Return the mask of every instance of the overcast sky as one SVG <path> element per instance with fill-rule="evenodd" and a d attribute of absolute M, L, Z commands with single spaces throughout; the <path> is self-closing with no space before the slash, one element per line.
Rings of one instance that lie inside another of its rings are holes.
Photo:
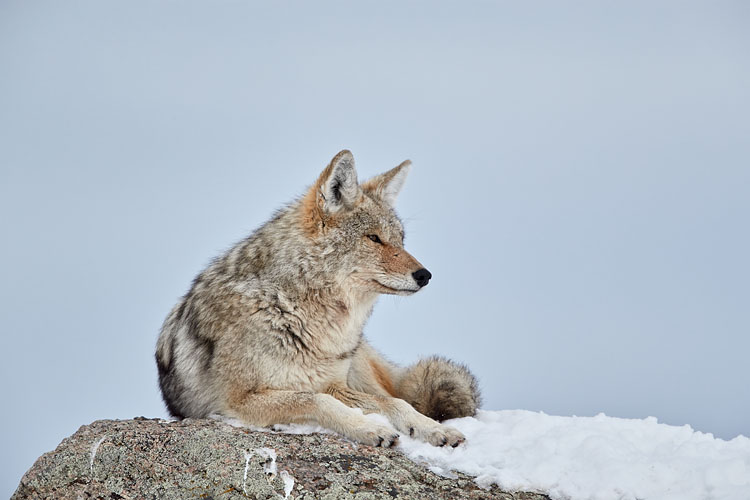
<path fill-rule="evenodd" d="M 397 205 L 407 229 L 406 248 L 435 275 L 426 290 L 409 298 L 382 297 L 365 331 L 374 345 L 399 364 L 436 352 L 468 364 L 481 381 L 486 409 L 527 409 L 562 415 L 652 416 L 727 438 L 750 433 L 750 263 L 750 9 L 747 2 L 352 2 L 49 2 L 0 0 L 0 290 L 2 406 L 0 454 L 0 496 L 9 496 L 34 459 L 95 418 L 165 417 L 152 354 L 161 322 L 192 279 L 212 258 L 256 228 L 277 208 L 303 192 L 337 151 L 351 148 L 362 180 L 410 158 L 415 164 Z"/>

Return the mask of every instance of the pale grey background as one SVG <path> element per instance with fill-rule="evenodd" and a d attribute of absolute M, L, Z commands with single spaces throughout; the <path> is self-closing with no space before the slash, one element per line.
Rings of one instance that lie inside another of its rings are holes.
<path fill-rule="evenodd" d="M 366 331 L 373 343 L 394 360 L 405 363 L 434 352 L 468 363 L 481 380 L 487 409 L 528 409 L 563 415 L 655 416 L 669 424 L 688 424 L 726 439 L 749 433 L 750 236 L 748 230 L 750 174 L 750 10 L 747 2 L 382 2 L 1 2 L 0 7 L 0 311 L 2 323 L 2 391 L 0 495 L 9 495 L 33 460 L 80 426 L 98 418 L 164 417 L 152 354 L 160 323 L 196 273 L 215 255 L 262 223 L 276 208 L 302 192 L 339 148 L 351 148 L 364 178 L 411 158 L 415 164 L 398 204 L 407 226 L 407 248 L 433 271 L 434 281 L 417 297 L 382 298 Z"/>

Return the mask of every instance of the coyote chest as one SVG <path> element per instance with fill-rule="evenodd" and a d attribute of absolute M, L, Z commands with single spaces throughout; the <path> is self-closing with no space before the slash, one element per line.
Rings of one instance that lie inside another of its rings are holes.
<path fill-rule="evenodd" d="M 285 301 L 282 296 L 276 306 L 265 309 L 267 320 L 272 328 L 265 334 L 279 349 L 266 351 L 267 361 L 283 363 L 289 368 L 286 372 L 269 374 L 268 384 L 280 389 L 322 391 L 329 385 L 346 381 L 352 357 L 362 343 L 362 330 L 376 299 L 352 304 L 345 301 L 331 298 L 330 294 L 317 291 L 302 304 L 292 309 L 285 307 Z"/>

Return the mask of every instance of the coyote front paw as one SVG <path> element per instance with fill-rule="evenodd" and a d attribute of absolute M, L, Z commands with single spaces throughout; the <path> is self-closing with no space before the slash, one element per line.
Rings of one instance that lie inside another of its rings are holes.
<path fill-rule="evenodd" d="M 440 424 L 419 429 L 414 428 L 410 429 L 410 435 L 436 446 L 447 446 L 456 447 L 465 441 L 464 435 L 459 431 L 451 427 Z"/>
<path fill-rule="evenodd" d="M 394 430 L 386 426 L 369 424 L 368 428 L 356 433 L 352 437 L 356 440 L 364 444 L 376 447 L 382 447 L 386 448 L 394 446 L 397 444 L 399 436 Z"/>

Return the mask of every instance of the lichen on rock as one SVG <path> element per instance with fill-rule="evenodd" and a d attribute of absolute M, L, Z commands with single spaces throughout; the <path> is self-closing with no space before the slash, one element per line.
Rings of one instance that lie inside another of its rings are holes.
<path fill-rule="evenodd" d="M 394 450 L 358 445 L 331 434 L 288 434 L 256 431 L 228 425 L 220 421 L 187 419 L 182 421 L 137 418 L 133 420 L 103 420 L 84 426 L 61 443 L 55 450 L 40 457 L 22 479 L 11 500 L 31 498 L 120 499 L 140 498 L 147 499 L 181 498 L 212 499 L 374 499 L 494 499 L 542 500 L 548 497 L 533 493 L 507 493 L 495 487 L 489 490 L 480 489 L 470 477 L 459 474 L 453 479 L 438 476 Z"/>

